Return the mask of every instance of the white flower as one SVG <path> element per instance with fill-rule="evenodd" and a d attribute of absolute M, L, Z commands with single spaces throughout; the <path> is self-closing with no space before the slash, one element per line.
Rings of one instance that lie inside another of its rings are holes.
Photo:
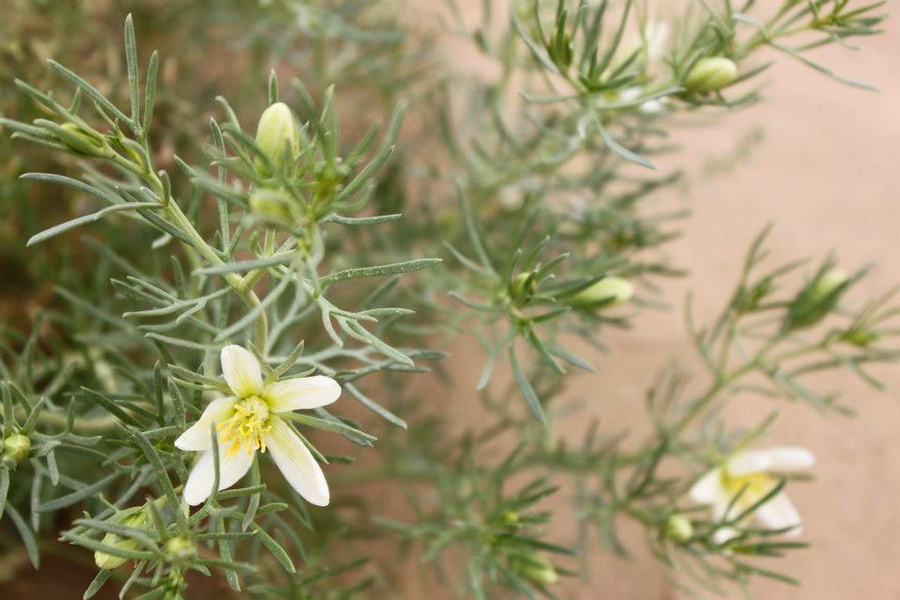
<path fill-rule="evenodd" d="M 665 96 L 655 99 L 646 101 L 640 104 L 639 111 L 646 114 L 658 114 L 664 110 L 667 97 Z M 618 94 L 617 102 L 624 104 L 632 103 L 640 98 L 644 92 L 642 88 L 638 87 L 630 87 L 621 90 Z"/>
<path fill-rule="evenodd" d="M 782 446 L 763 450 L 750 450 L 739 452 L 731 456 L 720 466 L 709 471 L 692 486 L 689 495 L 695 502 L 710 505 L 715 521 L 733 519 L 766 496 L 778 485 L 779 479 L 771 473 L 787 472 L 811 468 L 815 462 L 815 456 L 805 448 Z M 789 535 L 800 535 L 801 520 L 800 515 L 787 495 L 781 491 L 757 508 L 753 516 L 761 527 L 772 530 L 789 529 Z M 732 528 L 722 527 L 716 532 L 714 539 L 721 544 L 738 534 Z"/>
<path fill-rule="evenodd" d="M 650 21 L 646 23 L 641 32 L 647 55 L 647 63 L 651 68 L 661 62 L 668 50 L 670 34 L 670 26 L 665 21 Z"/>
<path fill-rule="evenodd" d="M 217 430 L 219 462 L 219 491 L 232 486 L 249 470 L 257 450 L 270 453 L 275 463 L 291 486 L 312 505 L 324 506 L 329 503 L 329 489 L 321 468 L 305 444 L 280 415 L 299 409 L 312 409 L 330 404 L 340 396 L 341 389 L 333 379 L 322 376 L 296 378 L 264 384 L 259 363 L 251 353 L 240 346 L 230 345 L 222 349 L 221 360 L 223 375 L 234 396 L 215 399 L 207 407 L 198 421 L 184 432 L 174 443 L 181 450 L 202 452 L 185 485 L 184 499 L 191 506 L 199 504 L 211 495 L 215 477 L 212 426 Z"/>

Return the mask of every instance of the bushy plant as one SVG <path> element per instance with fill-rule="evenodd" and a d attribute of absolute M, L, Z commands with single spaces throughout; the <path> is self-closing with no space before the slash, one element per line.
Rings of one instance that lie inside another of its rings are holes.
<path fill-rule="evenodd" d="M 626 553 L 619 524 L 638 523 L 662 569 L 687 588 L 746 589 L 756 576 L 794 582 L 772 559 L 801 546 L 799 516 L 785 492 L 815 457 L 783 440 L 762 441 L 778 412 L 748 430 L 721 416 L 736 393 L 806 402 L 819 411 L 846 411 L 835 392 L 816 387 L 817 373 L 841 368 L 878 387 L 870 367 L 896 361 L 893 292 L 866 301 L 853 287 L 866 272 L 845 272 L 828 256 L 800 282 L 801 262 L 765 264 L 768 229 L 753 242 L 727 305 L 715 316 L 689 314 L 691 335 L 706 371 L 688 387 L 684 368 L 670 364 L 647 389 L 647 437 L 624 441 L 619 425 L 592 423 L 579 437 L 558 435 L 561 419 L 579 408 L 566 394 L 573 377 L 592 378 L 600 392 L 612 374 L 596 372 L 605 335 L 659 308 L 662 279 L 683 274 L 665 252 L 687 214 L 654 210 L 654 201 L 678 184 L 681 174 L 656 171 L 657 156 L 676 151 L 681 116 L 703 119 L 755 105 L 771 55 L 786 57 L 850 85 L 868 88 L 815 62 L 816 48 L 878 33 L 882 6 L 853 0 L 784 0 L 772 10 L 748 1 L 688 2 L 675 19 L 658 21 L 647 2 L 599 0 L 515 1 L 502 9 L 485 0 L 476 18 L 451 2 L 442 12 L 444 32 L 475 49 L 479 67 L 465 74 L 432 49 L 435 29 L 417 3 L 275 0 L 264 2 L 140 2 L 127 19 L 116 2 L 12 3 L 3 14 L 2 151 L 4 307 L 26 289 L 29 305 L 6 319 L 0 347 L 0 512 L 31 560 L 39 569 L 43 539 L 58 539 L 93 552 L 98 573 L 84 598 L 107 586 L 140 599 L 208 597 L 194 571 L 224 580 L 234 597 L 273 598 L 400 597 L 403 556 L 433 566 L 433 587 L 464 598 L 553 597 L 562 579 L 590 572 L 597 548 Z M 460 351 L 483 365 L 471 383 L 446 367 Z M 467 390 L 465 407 L 446 406 L 449 385 Z M 112 51 L 112 23 L 124 19 L 124 44 Z M 562 521 L 578 524 L 575 540 L 556 534 Z M 72 36 L 77 23 L 94 35 Z"/>

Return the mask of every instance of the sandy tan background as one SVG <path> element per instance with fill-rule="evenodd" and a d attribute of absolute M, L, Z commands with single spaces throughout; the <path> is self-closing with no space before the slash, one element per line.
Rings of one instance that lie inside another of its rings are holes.
<path fill-rule="evenodd" d="M 661 161 L 660 168 L 690 167 L 690 188 L 683 198 L 674 193 L 667 201 L 693 210 L 683 238 L 669 247 L 676 264 L 690 268 L 691 276 L 668 284 L 667 296 L 674 306 L 670 311 L 644 315 L 635 331 L 611 339 L 616 356 L 598 359 L 602 374 L 582 380 L 578 389 L 607 423 L 625 425 L 642 417 L 645 384 L 670 358 L 692 359 L 682 316 L 685 295 L 693 289 L 697 314 L 711 314 L 727 299 L 749 242 L 770 221 L 777 225 L 771 237 L 774 264 L 805 256 L 823 257 L 833 249 L 849 271 L 875 261 L 876 269 L 859 285 L 858 298 L 879 293 L 900 282 L 900 57 L 900 35 L 889 21 L 886 36 L 862 41 L 865 52 L 823 50 L 817 57 L 839 71 L 880 86 L 880 94 L 845 87 L 786 58 L 769 72 L 765 105 L 727 117 L 719 126 L 701 131 L 689 128 L 674 134 L 688 152 Z M 843 390 L 860 415 L 856 418 L 822 417 L 806 407 L 787 406 L 769 441 L 807 446 L 819 456 L 815 483 L 793 485 L 789 492 L 806 520 L 806 538 L 814 546 L 783 561 L 780 567 L 805 582 L 801 588 L 769 583 L 757 586 L 758 598 L 769 600 L 890 600 L 900 597 L 900 368 L 881 373 L 892 389 L 885 393 L 874 392 L 848 376 L 831 377 L 828 382 Z M 596 572 L 590 585 L 572 585 L 559 595 L 572 599 L 636 600 L 677 598 L 650 560 L 639 554 L 628 564 L 607 555 L 596 555 Z M 758 127 L 765 137 L 732 172 L 710 174 L 710 163 L 734 154 L 739 139 L 753 136 Z M 734 419 L 753 423 L 772 405 L 750 398 L 733 411 Z M 474 12 L 481 0 L 462 3 Z M 650 0 L 651 8 L 669 2 Z M 781 4 L 768 0 L 762 6 Z"/>

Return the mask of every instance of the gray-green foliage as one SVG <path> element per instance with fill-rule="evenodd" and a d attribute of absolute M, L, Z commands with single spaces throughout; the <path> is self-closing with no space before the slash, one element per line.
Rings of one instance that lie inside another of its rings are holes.
<path fill-rule="evenodd" d="M 436 565 L 438 581 L 464 597 L 549 596 L 559 577 L 587 571 L 594 545 L 625 553 L 617 525 L 628 518 L 644 527 L 652 552 L 679 583 L 720 589 L 730 581 L 746 589 L 753 575 L 794 580 L 754 558 L 775 556 L 802 545 L 745 525 L 743 517 L 714 522 L 684 497 L 699 472 L 764 435 L 777 413 L 750 431 L 737 430 L 718 415 L 730 396 L 740 392 L 807 402 L 819 410 L 848 411 L 833 393 L 815 389 L 809 375 L 842 367 L 879 387 L 868 367 L 894 361 L 891 295 L 855 303 L 853 285 L 864 273 L 844 277 L 829 258 L 799 290 L 792 274 L 802 263 L 763 268 L 765 234 L 754 243 L 731 300 L 715 320 L 690 315 L 693 338 L 708 373 L 707 386 L 696 392 L 676 365 L 666 369 L 647 394 L 653 434 L 636 445 L 594 423 L 580 440 L 556 441 L 553 431 L 567 410 L 566 384 L 580 373 L 598 379 L 593 359 L 572 350 L 576 338 L 601 348 L 608 327 L 627 327 L 658 295 L 660 278 L 682 273 L 663 253 L 686 214 L 653 211 L 650 203 L 680 177 L 652 171 L 654 157 L 675 151 L 669 132 L 674 116 L 750 106 L 758 101 L 763 49 L 772 48 L 842 81 L 861 86 L 813 61 L 812 49 L 877 32 L 880 7 L 846 0 L 787 1 L 772 14 L 748 2 L 692 2 L 671 28 L 671 43 L 660 50 L 641 2 L 515 2 L 507 14 L 485 1 L 479 25 L 450 4 L 450 28 L 478 48 L 494 75 L 468 78 L 441 72 L 438 60 L 415 54 L 425 46 L 383 2 L 375 19 L 357 2 L 295 2 L 199 4 L 191 18 L 250 24 L 234 38 L 251 49 L 253 70 L 233 73 L 239 104 L 219 96 L 188 118 L 164 116 L 169 131 L 158 132 L 159 99 L 175 104 L 178 91 L 159 80 L 161 55 L 138 49 L 132 17 L 126 18 L 122 85 L 101 90 L 59 56 L 50 62 L 52 94 L 19 79 L 15 85 L 31 107 L 1 120 L 14 137 L 73 158 L 19 179 L 71 192 L 95 208 L 80 216 L 29 234 L 29 254 L 59 243 L 91 261 L 47 278 L 57 290 L 28 333 L 6 330 L 0 350 L 3 462 L 0 468 L 0 503 L 37 568 L 40 536 L 63 518 L 62 540 L 99 553 L 101 569 L 85 598 L 113 578 L 124 594 L 142 598 L 191 598 L 185 577 L 191 570 L 226 578 L 230 588 L 256 598 L 344 598 L 396 593 L 357 540 L 378 536 L 412 543 L 417 558 Z M 193 458 L 172 444 L 214 396 L 229 393 L 219 374 L 217 352 L 228 342 L 250 347 L 275 376 L 317 372 L 337 379 L 345 392 L 338 404 L 292 422 L 317 445 L 332 448 L 337 434 L 353 444 L 339 447 L 351 456 L 320 455 L 339 489 L 333 507 L 311 510 L 258 459 L 243 485 L 217 493 L 191 513 L 180 497 Z M 436 366 L 457 338 L 470 338 L 482 349 L 483 369 L 466 411 L 481 415 L 477 427 L 450 423 L 439 390 L 425 395 L 408 386 L 412 375 Z M 355 90 L 393 105 L 368 132 L 347 126 L 341 95 Z M 257 134 L 245 117 L 281 101 L 290 106 L 298 120 L 278 124 L 284 143 Z M 375 499 L 352 485 L 387 480 L 407 504 L 405 514 L 385 514 Z M 285 89 L 273 70 L 265 86 L 263 39 L 297 78 Z M 575 518 L 583 535 L 561 540 L 550 523 Z M 399 136 L 405 110 L 422 129 L 406 138 Z M 724 526 L 739 528 L 739 535 L 721 543 L 713 534 Z M 173 159 L 160 152 L 159 140 L 178 140 Z M 615 280 L 616 298 L 588 292 Z M 89 237 L 65 235 L 90 224 Z"/>

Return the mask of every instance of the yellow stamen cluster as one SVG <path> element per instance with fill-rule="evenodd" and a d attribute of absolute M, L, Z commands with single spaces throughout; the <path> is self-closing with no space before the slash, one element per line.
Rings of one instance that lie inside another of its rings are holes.
<path fill-rule="evenodd" d="M 722 477 L 723 483 L 725 488 L 732 499 L 740 493 L 740 497 L 736 504 L 740 507 L 747 507 L 757 502 L 776 487 L 778 483 L 777 479 L 768 473 L 762 472 L 758 472 L 737 476 L 731 476 L 723 470 Z"/>
<path fill-rule="evenodd" d="M 257 396 L 251 396 L 235 403 L 231 417 L 220 422 L 217 427 L 220 442 L 227 447 L 226 451 L 229 456 L 233 456 L 243 447 L 251 455 L 257 450 L 266 451 L 264 436 L 271 429 L 270 420 L 270 412 L 267 403 Z"/>

